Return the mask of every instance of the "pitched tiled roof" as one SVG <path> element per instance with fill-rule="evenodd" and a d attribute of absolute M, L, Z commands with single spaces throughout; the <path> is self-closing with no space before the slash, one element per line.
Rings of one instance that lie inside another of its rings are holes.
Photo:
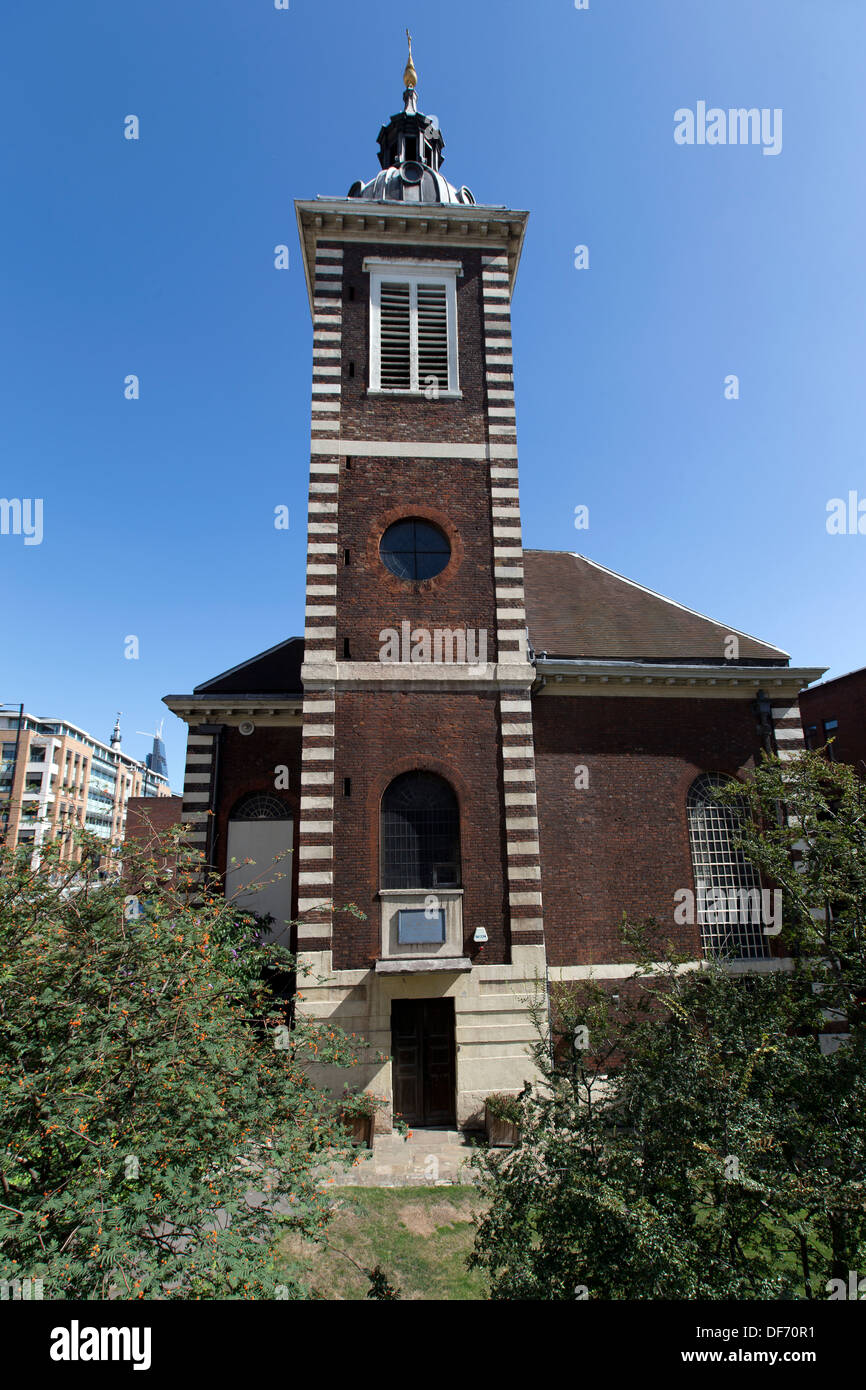
<path fill-rule="evenodd" d="M 303 689 L 300 672 L 304 649 L 303 638 L 292 637 L 203 683 L 195 687 L 194 694 L 261 694 L 292 695 L 300 693 Z"/>
<path fill-rule="evenodd" d="M 725 638 L 732 634 L 739 636 L 739 662 L 787 664 L 789 655 L 782 650 L 694 612 L 579 555 L 568 552 L 529 550 L 524 552 L 526 607 L 530 642 L 536 653 L 546 652 L 550 656 L 614 660 L 687 662 L 725 661 Z"/>

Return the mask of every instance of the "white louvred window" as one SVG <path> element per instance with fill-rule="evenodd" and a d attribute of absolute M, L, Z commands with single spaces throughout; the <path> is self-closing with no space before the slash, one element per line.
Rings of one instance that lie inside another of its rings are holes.
<path fill-rule="evenodd" d="M 389 390 L 411 390 L 411 285 L 384 281 L 381 286 L 380 314 L 381 332 L 381 388 Z"/>
<path fill-rule="evenodd" d="M 371 313 L 370 390 L 392 393 L 423 394 L 432 400 L 443 394 L 458 395 L 456 312 L 456 277 L 459 266 L 453 263 L 438 269 L 433 264 L 401 273 L 396 264 L 384 262 L 365 262 L 365 268 L 371 268 Z"/>
<path fill-rule="evenodd" d="M 417 302 L 418 362 L 419 379 L 422 384 L 432 375 L 445 384 L 448 380 L 448 322 L 446 289 L 444 285 L 420 285 L 416 286 Z"/>

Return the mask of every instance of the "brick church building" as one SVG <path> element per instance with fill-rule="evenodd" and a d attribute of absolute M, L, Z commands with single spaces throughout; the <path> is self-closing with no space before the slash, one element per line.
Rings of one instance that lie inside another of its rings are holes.
<path fill-rule="evenodd" d="M 789 757 L 802 746 L 798 692 L 821 672 L 791 668 L 787 654 L 572 553 L 524 550 L 521 530 L 510 307 L 529 214 L 484 203 L 444 178 L 442 130 L 419 110 L 410 51 L 402 109 L 378 133 L 380 172 L 342 197 L 320 197 L 295 204 L 314 329 L 305 631 L 165 703 L 189 725 L 182 819 L 238 901 L 273 917 L 276 930 L 316 972 L 303 986 L 302 1007 L 361 1035 L 391 1060 L 369 1062 L 363 1082 L 376 1093 L 413 1125 L 478 1126 L 490 1091 L 519 1091 L 530 1074 L 527 999 L 540 982 L 594 977 L 615 987 L 631 970 L 618 931 L 623 912 L 669 924 L 671 939 L 694 956 L 722 948 L 750 969 L 773 968 L 773 943 L 759 923 L 714 919 L 698 906 L 691 922 L 675 918 L 675 893 L 708 885 L 751 887 L 758 881 L 731 844 L 731 816 L 710 799 L 714 784 L 752 768 L 765 748 Z M 270 880 L 275 860 L 286 872 L 255 892 L 251 879 Z"/>

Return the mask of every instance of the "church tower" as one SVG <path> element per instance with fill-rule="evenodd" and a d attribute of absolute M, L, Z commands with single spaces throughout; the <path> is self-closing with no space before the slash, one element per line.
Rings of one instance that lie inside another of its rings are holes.
<path fill-rule="evenodd" d="M 520 1089 L 531 1069 L 525 1048 L 532 1033 L 522 1000 L 545 969 L 535 777 L 520 517 L 510 307 L 528 213 L 480 203 L 443 176 L 444 142 L 437 120 L 420 112 L 411 41 L 401 111 L 379 130 L 379 173 L 341 198 L 321 197 L 296 204 L 313 324 L 312 411 L 298 867 L 299 954 L 317 976 L 302 983 L 303 1006 L 363 1036 L 394 1063 L 370 1064 L 365 1083 L 413 1125 L 480 1125 L 487 1092 Z"/>

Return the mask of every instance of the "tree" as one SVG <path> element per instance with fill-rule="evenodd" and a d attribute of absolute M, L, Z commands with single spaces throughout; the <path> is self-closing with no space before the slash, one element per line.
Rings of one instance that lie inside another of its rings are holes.
<path fill-rule="evenodd" d="M 866 1260 L 866 1032 L 864 1021 L 864 910 L 866 906 L 866 827 L 862 785 L 851 770 L 809 753 L 789 762 L 767 760 L 748 783 L 722 791 L 722 798 L 744 798 L 751 811 L 740 840 L 747 856 L 782 893 L 785 968 L 746 973 L 722 958 L 690 963 L 673 953 L 655 923 L 622 926 L 637 968 L 615 997 L 594 982 L 555 987 L 534 1004 L 538 1037 L 535 1054 L 543 1083 L 516 1104 L 522 1142 L 510 1155 L 480 1154 L 482 1193 L 491 1204 L 479 1223 L 472 1263 L 487 1270 L 494 1298 L 820 1298 Z"/>
<path fill-rule="evenodd" d="M 347 1145 L 336 1103 L 313 1084 L 306 1069 L 311 1061 L 352 1067 L 365 1044 L 291 1012 L 295 963 L 286 951 L 263 940 L 254 915 L 241 913 L 222 897 L 218 878 L 202 872 L 201 855 L 190 849 L 177 829 L 149 848 L 124 846 L 122 872 L 100 882 L 97 865 L 105 846 L 85 835 L 82 864 L 61 864 L 58 844 L 43 846 L 38 867 L 30 867 L 30 853 L 3 851 L 0 867 L 0 1277 L 43 1279 L 46 1298 L 298 1298 L 306 1291 L 288 1276 L 278 1285 L 272 1255 L 276 1222 L 315 1238 L 328 1219 L 328 1200 L 317 1184 L 316 1166 Z M 246 1200 L 251 1188 L 265 1191 L 261 1206 Z"/>

